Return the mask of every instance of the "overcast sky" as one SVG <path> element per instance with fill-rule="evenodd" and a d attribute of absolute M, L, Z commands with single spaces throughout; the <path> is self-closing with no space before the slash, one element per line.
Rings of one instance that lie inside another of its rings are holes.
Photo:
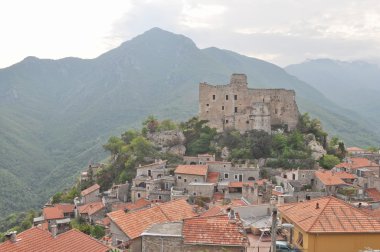
<path fill-rule="evenodd" d="M 307 59 L 326 58 L 345 60 L 376 60 L 380 58 L 380 0 L 247 0 L 236 1 L 226 0 L 193 0 L 113 0 L 109 1 L 99 0 L 1 0 L 0 5 L 0 68 L 6 67 L 20 61 L 27 56 L 56 59 L 71 56 L 85 58 L 93 58 L 113 48 L 153 27 L 158 27 L 175 33 L 179 33 L 189 37 L 201 48 L 213 46 L 238 52 L 242 54 L 266 60 L 281 66 L 301 62 Z"/>

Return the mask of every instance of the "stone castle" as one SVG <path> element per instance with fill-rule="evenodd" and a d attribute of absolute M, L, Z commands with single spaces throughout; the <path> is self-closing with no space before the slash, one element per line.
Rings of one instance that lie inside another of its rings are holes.
<path fill-rule="evenodd" d="M 295 99 L 295 91 L 282 89 L 248 89 L 247 78 L 246 74 L 232 74 L 230 84 L 224 85 L 212 85 L 205 83 L 199 83 L 199 120 L 208 120 L 208 126 L 215 128 L 220 132 L 229 128 L 238 130 L 242 133 L 251 130 L 262 130 L 269 133 L 273 130 L 280 128 L 287 130 L 291 130 L 295 129 L 298 122 L 299 114 L 298 108 Z"/>

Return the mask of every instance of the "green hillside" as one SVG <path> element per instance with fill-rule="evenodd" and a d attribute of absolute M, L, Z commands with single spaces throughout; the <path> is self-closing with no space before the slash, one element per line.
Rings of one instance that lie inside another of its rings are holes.
<path fill-rule="evenodd" d="M 49 60 L 30 57 L 10 67 L 0 70 L 0 169 L 2 173 L 0 186 L 9 186 L 10 193 L 0 193 L 0 215 L 4 216 L 10 212 L 24 210 L 42 203 L 55 192 L 72 183 L 82 168 L 92 161 L 97 161 L 107 156 L 101 146 L 105 143 L 110 135 L 118 135 L 128 129 L 138 127 L 147 115 L 153 114 L 160 118 L 170 118 L 174 120 L 185 120 L 198 113 L 198 83 L 202 81 L 223 84 L 228 83 L 231 73 L 247 73 L 250 87 L 282 87 L 296 90 L 300 110 L 319 118 L 331 135 L 338 135 L 347 142 L 351 144 L 371 145 L 379 142 L 380 137 L 371 130 L 360 116 L 351 111 L 341 109 L 309 85 L 289 75 L 282 69 L 267 62 L 247 57 L 228 51 L 212 48 L 201 50 L 188 38 L 155 28 L 94 59 L 86 60 L 74 58 L 67 58 L 59 60 Z"/>

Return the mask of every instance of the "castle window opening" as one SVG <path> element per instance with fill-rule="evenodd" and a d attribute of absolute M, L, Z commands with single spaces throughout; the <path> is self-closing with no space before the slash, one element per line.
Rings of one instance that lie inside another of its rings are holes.
<path fill-rule="evenodd" d="M 137 193 L 137 198 L 140 198 L 141 197 L 140 193 Z"/>
<path fill-rule="evenodd" d="M 224 106 L 222 106 L 222 110 L 224 110 Z"/>
<path fill-rule="evenodd" d="M 209 107 L 209 104 L 206 104 L 207 107 Z"/>
<path fill-rule="evenodd" d="M 213 95 L 212 97 L 214 101 L 216 97 L 216 96 L 217 95 Z"/>
<path fill-rule="evenodd" d="M 235 107 L 234 109 L 236 114 L 238 111 L 238 107 Z"/>
<path fill-rule="evenodd" d="M 229 121 L 227 120 L 225 121 L 226 125 Z"/>
<path fill-rule="evenodd" d="M 246 124 L 249 124 L 249 121 L 247 119 Z"/>
<path fill-rule="evenodd" d="M 229 178 L 229 174 L 228 173 L 224 173 L 224 178 L 227 179 Z"/>
<path fill-rule="evenodd" d="M 226 97 L 226 100 L 228 100 L 228 95 L 224 96 Z"/>
<path fill-rule="evenodd" d="M 234 100 L 237 100 L 237 95 L 234 95 Z"/>

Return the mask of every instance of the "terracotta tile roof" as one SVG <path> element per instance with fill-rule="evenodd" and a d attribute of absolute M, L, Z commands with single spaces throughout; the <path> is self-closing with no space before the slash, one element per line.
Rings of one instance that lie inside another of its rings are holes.
<path fill-rule="evenodd" d="M 379 165 L 365 158 L 349 158 L 349 161 L 351 162 L 344 162 L 337 165 L 334 167 L 340 168 L 359 169 L 359 168 L 368 167 L 379 167 Z"/>
<path fill-rule="evenodd" d="M 242 188 L 243 186 L 243 184 L 248 184 L 249 186 L 253 186 L 254 184 L 254 182 L 250 181 L 252 182 L 242 182 L 232 181 L 231 183 L 230 181 L 228 187 L 235 188 Z"/>
<path fill-rule="evenodd" d="M 180 165 L 176 168 L 175 173 L 182 174 L 197 175 L 202 176 L 206 176 L 207 174 L 208 166 L 206 165 Z"/>
<path fill-rule="evenodd" d="M 75 205 L 73 204 L 55 204 L 54 206 L 61 210 L 64 213 L 70 213 L 74 212 Z"/>
<path fill-rule="evenodd" d="M 367 193 L 368 197 L 372 198 L 375 201 L 380 201 L 380 192 L 375 188 L 369 188 L 364 191 Z"/>
<path fill-rule="evenodd" d="M 151 202 L 143 198 L 141 198 L 134 203 L 130 202 L 126 203 L 116 203 L 112 205 L 112 211 L 121 210 L 126 210 L 131 211 L 143 208 L 149 206 L 150 206 Z"/>
<path fill-rule="evenodd" d="M 157 223 L 161 223 L 171 221 L 176 221 L 195 216 L 195 213 L 192 211 L 193 207 L 187 203 L 185 199 L 180 199 L 154 205 L 150 208 L 138 210 L 126 213 L 124 211 L 120 210 L 113 212 L 107 214 L 114 223 L 131 239 L 139 237 L 141 233 L 152 225 Z"/>
<path fill-rule="evenodd" d="M 81 192 L 81 196 L 85 196 L 94 191 L 99 189 L 101 187 L 97 184 L 95 184 L 82 191 Z"/>
<path fill-rule="evenodd" d="M 105 252 L 111 249 L 100 242 L 81 232 L 77 230 L 73 229 L 59 235 L 54 239 L 49 232 L 41 229 L 37 227 L 33 227 L 17 235 L 18 242 L 13 243 L 9 241 L 0 244 L 0 251 L 15 252 L 32 252 L 36 251 L 41 252 L 48 252 L 52 251 L 57 252 L 70 252 L 74 251 L 93 252 Z"/>
<path fill-rule="evenodd" d="M 89 216 L 101 210 L 105 207 L 103 203 L 104 202 L 92 202 L 78 207 L 78 210 L 80 214 L 88 214 Z"/>
<path fill-rule="evenodd" d="M 62 219 L 64 218 L 64 214 L 62 210 L 60 208 L 56 207 L 46 207 L 44 208 L 43 209 L 43 215 L 45 220 L 58 219 Z"/>
<path fill-rule="evenodd" d="M 209 209 L 201 214 L 200 217 L 204 217 L 220 215 L 225 215 L 226 213 L 226 209 L 230 206 L 222 205 L 224 206 L 217 205 L 215 206 L 214 206 Z"/>
<path fill-rule="evenodd" d="M 247 237 L 242 231 L 241 233 L 242 227 L 238 222 L 233 223 L 229 221 L 228 215 L 221 215 L 217 216 L 200 217 L 185 219 L 183 223 L 183 235 L 185 244 L 198 244 L 215 245 L 240 246 L 248 246 L 248 241 Z"/>
<path fill-rule="evenodd" d="M 374 218 L 375 219 L 379 221 L 380 221 L 380 211 L 379 207 L 378 209 L 368 209 L 364 208 L 361 210 L 365 212 Z"/>
<path fill-rule="evenodd" d="M 330 196 L 304 202 L 287 204 L 278 207 L 279 211 L 283 217 L 297 225 L 304 231 L 312 233 L 380 233 L 380 222 L 376 220 L 369 215 L 345 202 Z M 317 209 L 317 202 L 319 207 Z"/>
<path fill-rule="evenodd" d="M 278 195 L 283 195 L 284 193 L 276 191 L 277 190 L 272 189 L 272 191 L 271 195 L 280 196 Z"/>
<path fill-rule="evenodd" d="M 213 200 L 217 201 L 218 200 L 224 199 L 224 194 L 220 192 L 215 192 L 213 196 Z"/>
<path fill-rule="evenodd" d="M 348 176 L 347 173 L 338 175 L 339 174 L 338 172 L 334 173 L 330 171 L 323 171 L 319 170 L 315 172 L 315 176 L 325 185 L 329 186 L 336 185 L 341 185 L 346 184 L 342 179 L 341 177 L 346 176 Z"/>
<path fill-rule="evenodd" d="M 207 178 L 206 182 L 213 183 L 217 183 L 219 180 L 219 172 L 208 172 L 207 177 Z"/>
<path fill-rule="evenodd" d="M 248 204 L 242 200 L 240 199 L 232 199 L 231 202 L 231 206 L 247 206 Z"/>

